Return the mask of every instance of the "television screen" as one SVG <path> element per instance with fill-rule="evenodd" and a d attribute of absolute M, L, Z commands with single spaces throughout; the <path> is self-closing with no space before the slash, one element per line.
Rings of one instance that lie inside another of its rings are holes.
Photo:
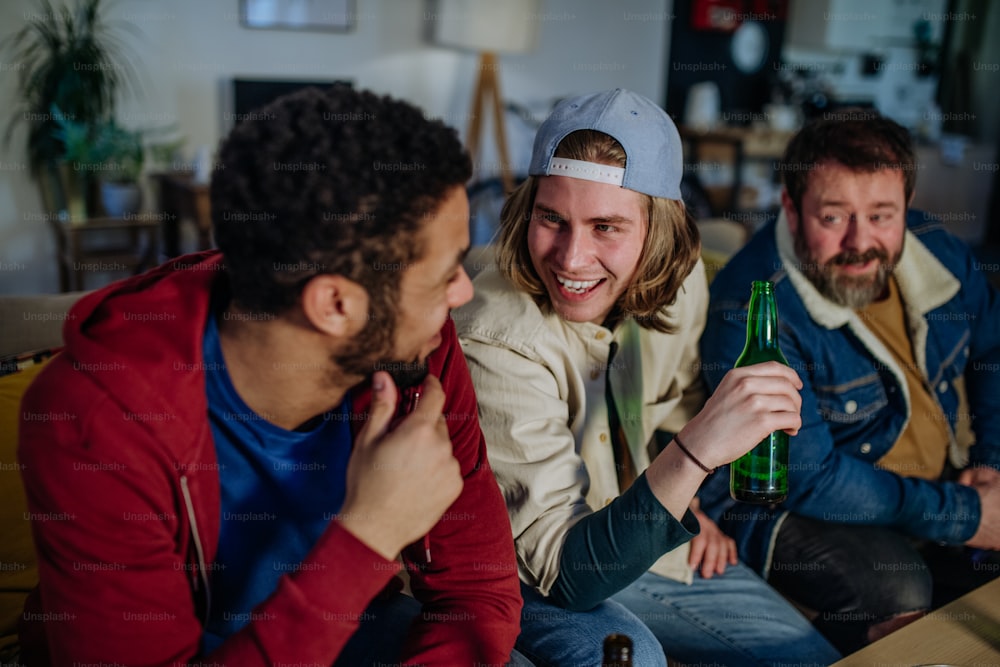
<path fill-rule="evenodd" d="M 303 88 L 312 86 L 324 88 L 337 84 L 353 85 L 350 80 L 294 80 L 274 79 L 234 78 L 232 82 L 232 112 L 231 125 L 236 125 L 242 120 L 248 118 L 250 113 L 281 96 Z"/>

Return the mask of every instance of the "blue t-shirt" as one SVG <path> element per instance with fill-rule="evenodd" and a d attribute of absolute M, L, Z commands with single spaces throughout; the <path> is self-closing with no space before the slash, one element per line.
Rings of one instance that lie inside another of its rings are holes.
<path fill-rule="evenodd" d="M 210 572 L 212 604 L 202 646 L 204 654 L 211 651 L 253 619 L 253 608 L 268 597 L 276 588 L 280 576 L 295 571 L 343 504 L 346 482 L 346 466 L 351 451 L 350 408 L 347 400 L 306 430 L 287 431 L 252 411 L 235 391 L 224 363 L 216 320 L 210 316 L 203 343 L 209 416 L 219 465 L 221 489 L 221 524 L 217 556 Z"/>

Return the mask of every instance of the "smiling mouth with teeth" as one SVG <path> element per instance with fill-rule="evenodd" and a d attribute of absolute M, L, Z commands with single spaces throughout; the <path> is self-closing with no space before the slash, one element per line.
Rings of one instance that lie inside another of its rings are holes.
<path fill-rule="evenodd" d="M 557 281 L 568 291 L 575 294 L 583 294 L 591 289 L 601 282 L 601 279 L 585 281 L 577 281 L 566 279 L 560 276 L 556 275 Z"/>

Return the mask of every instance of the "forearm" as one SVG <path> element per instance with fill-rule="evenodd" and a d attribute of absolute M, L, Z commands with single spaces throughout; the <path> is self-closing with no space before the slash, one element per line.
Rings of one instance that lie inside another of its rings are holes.
<path fill-rule="evenodd" d="M 404 550 L 403 556 L 411 573 L 410 582 L 413 594 L 423 605 L 422 613 L 410 629 L 403 655 L 405 664 L 502 664 L 506 662 L 519 632 L 521 601 L 512 537 L 505 506 L 491 470 L 484 459 L 468 477 L 462 494 L 431 533 L 427 542 L 422 541 Z M 430 543 L 431 561 L 426 562 L 425 546 Z"/>
<path fill-rule="evenodd" d="M 486 445 L 479 424 L 476 397 L 463 354 L 446 326 L 442 348 L 451 351 L 439 373 L 447 398 L 445 412 L 455 457 L 459 461 L 464 479 L 462 492 L 424 539 L 403 551 L 403 557 L 411 571 L 410 583 L 413 594 L 423 605 L 421 616 L 411 625 L 402 656 L 402 664 L 445 665 L 471 664 L 502 665 L 507 661 L 519 631 L 521 601 L 512 533 L 506 507 L 495 477 L 487 459 Z"/>
<path fill-rule="evenodd" d="M 982 510 L 979 496 L 974 489 L 954 482 L 935 482 L 912 478 L 902 478 L 901 482 L 907 489 L 904 496 L 915 499 L 908 503 L 896 525 L 898 529 L 917 538 L 956 545 L 964 543 L 973 536 L 981 520 Z M 917 512 L 917 507 L 924 508 Z"/>
<path fill-rule="evenodd" d="M 645 473 L 651 492 L 663 507 L 675 518 L 679 520 L 685 516 L 691 502 L 708 473 L 699 467 L 691 455 L 687 454 L 677 445 L 675 437 L 654 460 Z"/>
<path fill-rule="evenodd" d="M 279 656 L 288 661 L 314 661 L 331 655 L 336 656 L 359 627 L 369 604 L 390 582 L 400 568 L 398 562 L 385 559 L 338 525 L 334 521 L 300 565 L 299 570 L 280 580 L 277 588 L 263 604 L 256 608 L 253 620 L 240 634 L 249 632 L 263 647 L 266 655 Z M 212 660 L 230 655 L 225 650 L 221 656 L 211 655 Z M 232 637 L 223 647 L 228 650 Z"/>
<path fill-rule="evenodd" d="M 886 526 L 920 539 L 959 544 L 970 538 L 979 522 L 980 505 L 977 493 L 972 489 L 953 482 L 940 482 L 900 476 L 851 457 L 840 455 L 832 458 L 824 469 L 811 461 L 795 462 L 798 468 L 789 475 L 789 497 L 783 505 L 788 509 L 802 515 L 827 521 Z M 813 469 L 820 472 L 802 474 Z"/>
<path fill-rule="evenodd" d="M 699 531 L 697 521 L 690 512 L 682 511 L 680 522 L 660 502 L 651 490 L 645 475 L 641 475 L 629 489 L 604 508 L 585 517 L 572 526 L 567 533 L 560 560 L 560 572 L 550 592 L 553 601 L 560 606 L 579 611 L 590 609 L 636 580 L 663 554 L 690 540 Z"/>

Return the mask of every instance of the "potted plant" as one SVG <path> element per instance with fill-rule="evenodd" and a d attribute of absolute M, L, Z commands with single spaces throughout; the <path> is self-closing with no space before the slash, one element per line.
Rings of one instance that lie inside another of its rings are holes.
<path fill-rule="evenodd" d="M 139 181 L 144 161 L 143 136 L 141 130 L 132 130 L 121 127 L 112 119 L 98 125 L 95 129 L 95 172 L 100 182 L 101 201 L 105 214 L 112 217 L 124 217 L 138 212 L 141 204 L 141 191 Z"/>
<path fill-rule="evenodd" d="M 52 139 L 61 143 L 62 147 L 61 156 L 53 162 L 58 178 L 61 206 L 54 210 L 65 211 L 73 223 L 85 220 L 92 209 L 91 198 L 90 176 L 93 172 L 92 167 L 95 161 L 91 132 L 88 125 L 73 120 L 61 112 L 57 106 L 53 105 L 50 111 L 55 127 L 52 132 Z"/>
<path fill-rule="evenodd" d="M 27 155 L 32 174 L 41 186 L 44 203 L 51 211 L 65 207 L 66 201 L 59 202 L 60 186 L 58 164 L 67 162 L 69 148 L 52 109 L 59 109 L 63 117 L 87 125 L 113 116 L 117 96 L 125 86 L 130 88 L 137 79 L 128 57 L 122 52 L 121 31 L 136 31 L 127 21 L 107 22 L 102 15 L 104 0 L 76 0 L 72 9 L 62 4 L 57 8 L 48 0 L 38 0 L 37 11 L 28 15 L 24 26 L 5 40 L 4 47 L 18 64 L 18 96 L 11 105 L 13 112 L 7 127 L 6 138 L 8 142 L 14 129 L 23 123 L 27 124 Z"/>
<path fill-rule="evenodd" d="M 81 207 L 80 200 L 87 198 L 88 191 L 84 184 L 89 177 L 99 182 L 100 212 L 110 217 L 124 217 L 138 212 L 141 204 L 141 190 L 139 183 L 145 156 L 142 131 L 122 127 L 112 118 L 101 119 L 92 123 L 83 123 L 71 119 L 54 107 L 53 114 L 57 125 L 54 135 L 64 146 L 64 152 L 59 164 L 60 174 L 66 189 L 70 218 L 75 221 L 81 218 L 81 209 L 97 212 L 98 208 L 92 201 L 89 206 Z"/>

